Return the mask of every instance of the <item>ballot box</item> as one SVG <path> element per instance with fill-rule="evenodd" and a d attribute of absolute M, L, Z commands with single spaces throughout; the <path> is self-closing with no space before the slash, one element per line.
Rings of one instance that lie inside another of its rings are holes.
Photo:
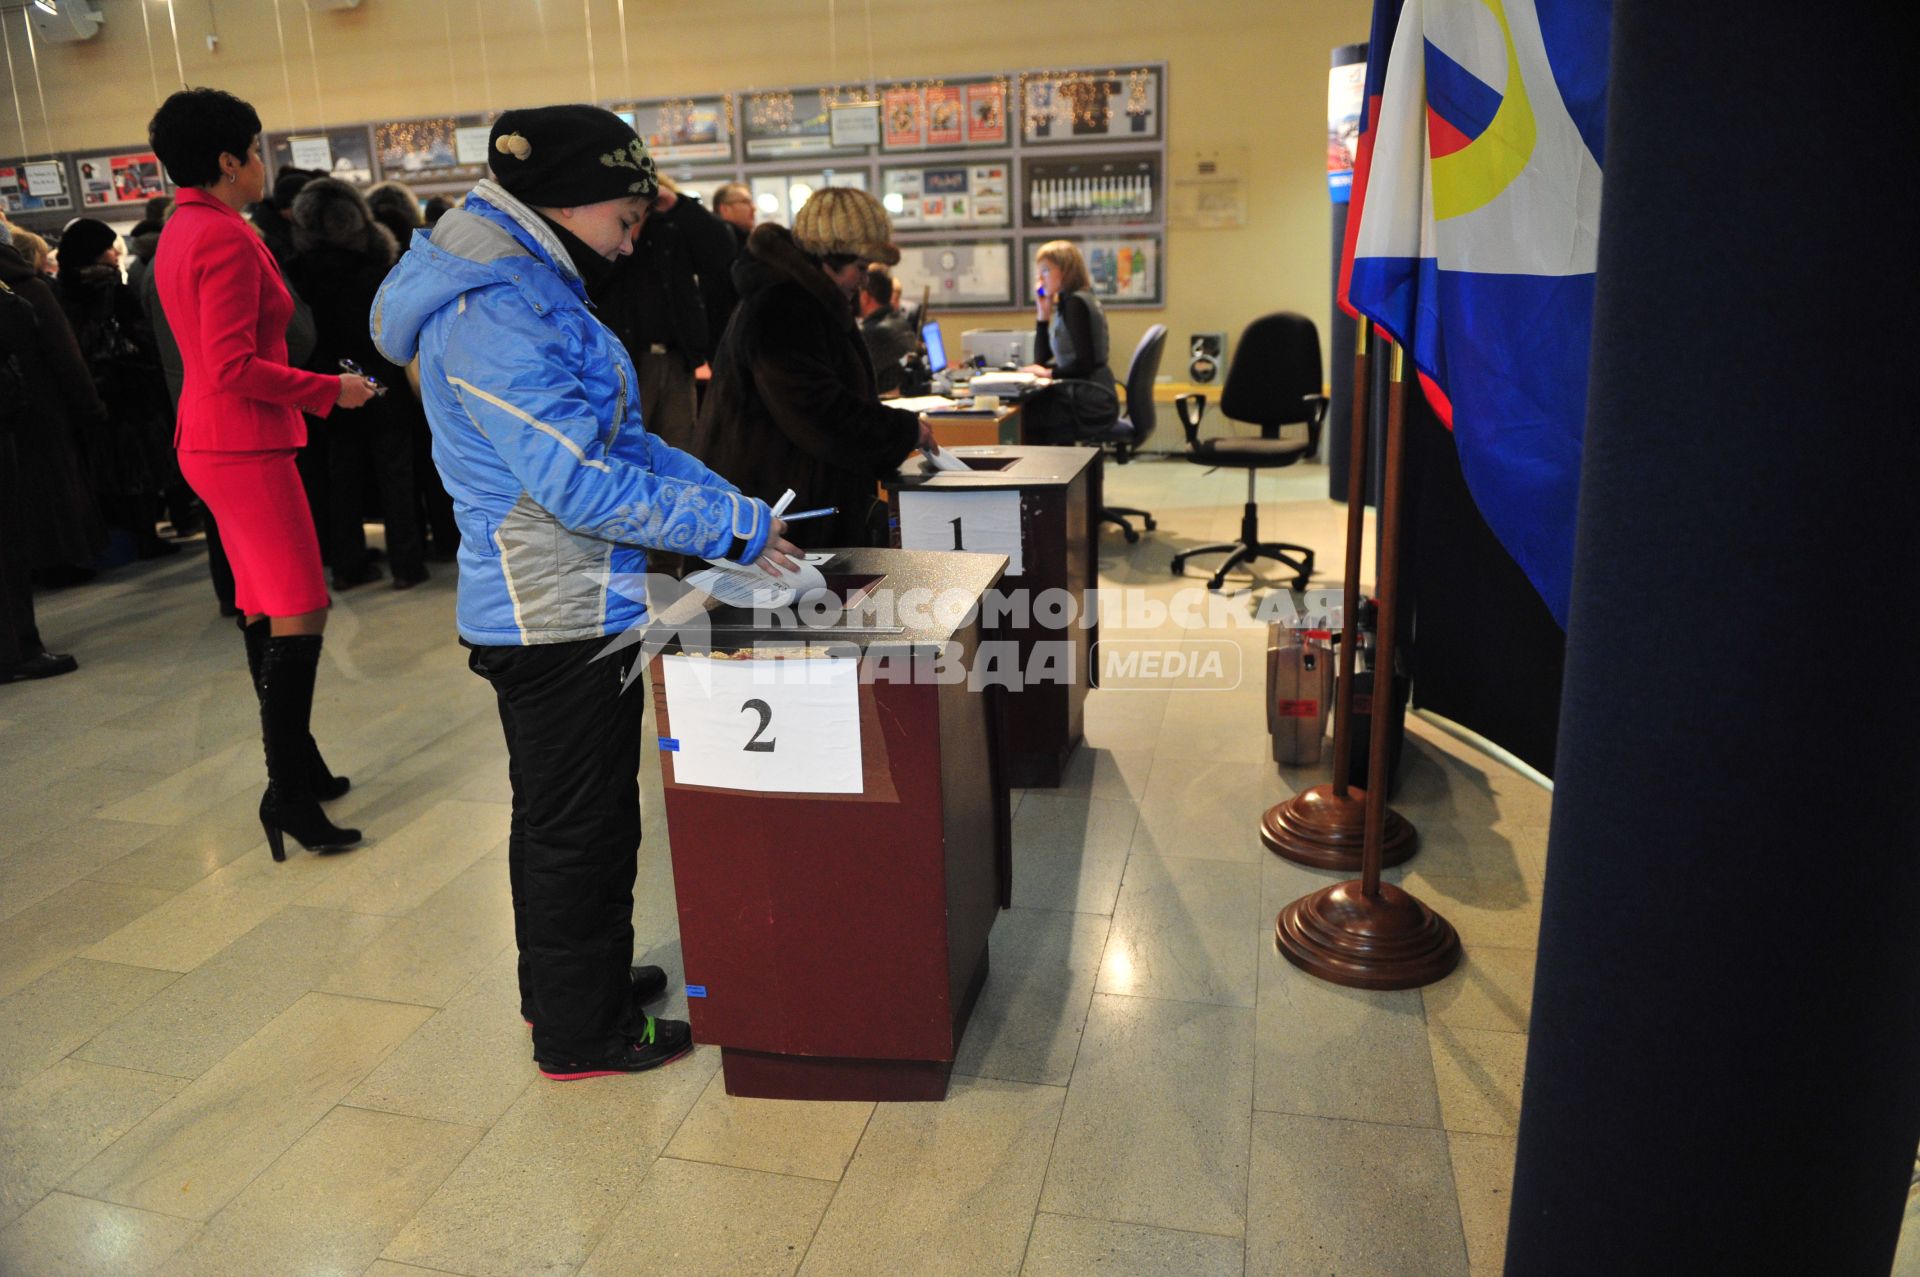
<path fill-rule="evenodd" d="M 1068 758 L 1081 739 L 1091 655 L 1097 637 L 1098 526 L 1101 503 L 1102 453 L 1095 448 L 1007 445 L 947 449 L 966 469 L 929 472 L 921 456 L 910 457 L 886 483 L 894 543 L 911 550 L 983 552 L 1007 556 L 1009 567 L 996 597 L 990 596 L 985 612 L 987 628 L 1017 646 L 1017 678 L 1006 694 L 1007 744 L 1004 762 L 1011 784 L 1018 788 L 1048 788 L 1060 785 Z"/>
<path fill-rule="evenodd" d="M 1010 801 L 1001 765 L 999 690 L 969 683 L 982 638 L 979 598 L 1000 580 L 1006 562 L 996 553 L 937 554 L 877 548 L 835 552 L 820 566 L 830 599 L 774 612 L 715 607 L 694 626 L 675 625 L 650 662 L 689 1011 L 696 1042 L 719 1045 L 728 1094 L 791 1099 L 939 1100 L 988 967 L 988 937 L 998 910 L 1010 903 Z"/>

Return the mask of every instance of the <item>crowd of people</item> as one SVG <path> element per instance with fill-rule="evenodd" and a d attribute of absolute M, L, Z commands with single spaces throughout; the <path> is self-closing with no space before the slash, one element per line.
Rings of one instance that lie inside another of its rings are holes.
<path fill-rule="evenodd" d="M 9 615 L 0 642 L 0 682 L 56 676 L 78 668 L 75 657 L 46 652 L 31 616 L 32 591 L 80 586 L 131 562 L 166 557 L 204 536 L 215 603 L 222 615 L 237 616 L 233 577 L 216 520 L 181 473 L 174 446 L 184 367 L 151 265 L 178 201 L 165 195 L 147 201 L 141 220 L 123 236 L 95 217 L 74 218 L 49 240 L 0 214 L 0 489 L 6 510 L 0 552 Z M 460 542 L 451 502 L 433 469 L 428 424 L 402 370 L 380 359 L 368 336 L 366 317 L 374 292 L 418 230 L 452 204 L 421 200 L 400 182 L 383 183 L 366 192 L 320 173 L 285 167 L 250 210 L 253 229 L 271 253 L 295 308 L 285 333 L 293 366 L 337 373 L 345 360 L 370 374 L 386 392 L 345 428 L 310 432 L 296 459 L 302 488 L 336 592 L 382 579 L 381 557 L 396 590 L 427 580 L 429 562 L 452 563 Z M 364 525 L 371 519 L 384 523 L 386 548 L 369 550 Z"/>
<path fill-rule="evenodd" d="M 221 607 L 236 617 L 260 714 L 268 780 L 258 814 L 275 860 L 289 836 L 312 852 L 349 851 L 362 839 L 324 811 L 351 783 L 329 769 L 308 727 L 331 594 L 380 578 L 363 526 L 376 508 L 386 527 L 386 571 L 397 590 L 425 581 L 432 561 L 458 562 L 458 637 L 495 694 L 508 751 L 512 814 L 509 854 L 523 1006 L 541 1071 L 560 1080 L 646 1070 L 685 1053 L 689 1029 L 643 1011 L 667 987 L 665 972 L 631 963 L 641 706 L 605 639 L 645 619 L 646 603 L 617 583 L 685 556 L 793 571 L 801 547 L 883 544 L 888 531 L 875 487 L 913 452 L 939 450 L 925 421 L 879 397 L 913 338 L 886 267 L 900 261 L 886 210 L 864 190 L 819 190 L 784 225 L 756 223 L 753 200 L 735 184 L 717 190 L 713 210 L 660 174 L 630 124 L 598 106 L 549 107 L 503 112 L 489 131 L 490 173 L 456 207 L 431 208 L 394 182 L 365 191 L 327 175 L 283 168 L 268 181 L 255 109 L 218 89 L 173 94 L 151 121 L 149 141 L 179 189 L 128 236 L 136 260 L 124 271 L 114 230 L 86 217 L 65 226 L 48 276 L 24 232 L 0 256 L 0 549 L 9 621 L 0 651 L 0 679 L 50 676 L 75 667 L 43 646 L 30 607 L 35 570 L 88 572 L 115 530 L 141 555 L 177 549 L 158 529 L 204 530 Z M 1062 365 L 1106 354 L 1097 302 L 1038 313 Z M 773 510 L 783 492 L 827 508 L 825 517 L 790 527 Z M 1050 292 L 1069 293 L 1075 275 L 1048 267 Z"/>

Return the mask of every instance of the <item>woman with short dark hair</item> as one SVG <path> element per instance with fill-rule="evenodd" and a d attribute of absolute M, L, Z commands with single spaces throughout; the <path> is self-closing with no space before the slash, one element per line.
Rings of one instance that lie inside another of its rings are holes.
<path fill-rule="evenodd" d="M 375 389 L 363 376 L 318 374 L 289 366 L 285 332 L 294 307 L 273 257 L 241 213 L 264 194 L 266 174 L 260 151 L 260 119 L 250 104 L 217 89 L 188 89 L 169 96 L 149 123 L 150 145 L 181 190 L 153 266 L 163 309 L 177 341 L 184 370 L 175 437 L 182 473 L 217 519 L 235 578 L 235 594 L 260 707 L 269 781 L 258 810 L 274 859 L 283 860 L 286 833 L 313 851 L 342 851 L 358 843 L 360 832 L 334 826 L 318 804 L 345 791 L 348 782 L 329 773 L 308 731 L 312 697 L 328 603 L 312 516 L 295 465 L 295 452 L 307 439 L 302 411 L 316 417 L 367 403 Z"/>

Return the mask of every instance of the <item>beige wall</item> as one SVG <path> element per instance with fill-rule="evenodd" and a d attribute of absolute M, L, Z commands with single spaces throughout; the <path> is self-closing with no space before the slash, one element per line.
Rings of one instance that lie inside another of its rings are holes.
<path fill-rule="evenodd" d="M 1169 64 L 1169 161 L 1177 169 L 1183 155 L 1210 148 L 1246 147 L 1250 214 L 1243 229 L 1170 231 L 1168 304 L 1163 310 L 1113 312 L 1113 358 L 1119 375 L 1138 335 L 1153 321 L 1169 325 L 1171 346 L 1161 372 L 1183 377 L 1186 334 L 1203 329 L 1237 333 L 1250 319 L 1278 308 L 1302 311 L 1327 328 L 1329 263 L 1324 128 L 1328 57 L 1332 47 L 1365 38 L 1370 6 L 1363 0 L 1058 0 L 1043 6 L 1010 0 L 871 0 L 874 72 L 884 80 L 1157 60 Z M 174 13 L 187 82 L 223 87 L 254 102 L 270 130 L 288 126 L 288 78 L 298 125 L 314 124 L 318 100 L 328 122 L 353 122 L 581 99 L 589 94 L 583 0 L 365 0 L 357 11 L 312 15 L 313 60 L 301 0 L 279 0 L 287 51 L 284 75 L 272 0 L 177 0 Z M 659 95 L 864 79 L 867 68 L 861 3 L 839 0 L 837 70 L 827 33 L 828 0 L 626 0 L 628 85 L 614 0 L 592 0 L 595 83 L 600 97 Z M 165 2 L 145 0 L 154 33 L 152 72 L 137 0 L 95 0 L 108 21 L 98 37 L 83 44 L 39 47 L 54 150 L 121 145 L 143 137 L 156 75 L 162 95 L 178 84 Z M 47 147 L 17 13 L 6 14 L 31 148 Z M 0 93 L 0 155 L 20 149 L 10 86 Z M 1028 313 L 961 320 L 961 327 L 1030 324 Z M 219 51 L 205 47 L 210 23 L 218 23 Z"/>

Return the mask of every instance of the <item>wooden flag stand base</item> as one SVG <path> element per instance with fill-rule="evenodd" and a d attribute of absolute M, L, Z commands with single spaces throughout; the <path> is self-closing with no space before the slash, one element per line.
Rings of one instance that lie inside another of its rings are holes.
<path fill-rule="evenodd" d="M 1365 794 L 1360 880 L 1336 883 L 1290 903 L 1276 918 L 1276 941 L 1284 957 L 1309 973 L 1338 985 L 1374 989 L 1416 988 L 1444 978 L 1459 962 L 1460 944 L 1454 928 L 1429 907 L 1399 887 L 1381 882 L 1388 814 L 1382 784 L 1374 784 Z M 1379 586 L 1376 684 L 1384 686 L 1393 669 L 1397 599 L 1397 572 L 1405 400 L 1401 350 L 1396 346 L 1390 393 L 1380 525 L 1381 569 Z M 1378 710 L 1370 715 L 1369 776 L 1383 779 L 1387 767 L 1389 716 Z M 1342 667 L 1342 697 L 1350 714 L 1352 643 Z M 1349 535 L 1349 589 L 1357 573 L 1356 538 Z M 1351 533 L 1358 500 L 1348 507 Z M 1340 769 L 1344 751 L 1334 761 Z"/>
<path fill-rule="evenodd" d="M 1352 720 L 1365 488 L 1369 448 L 1367 423 L 1370 382 L 1367 321 L 1362 319 L 1357 332 L 1347 508 L 1347 533 L 1342 605 L 1347 614 L 1334 711 L 1334 759 L 1332 784 L 1315 786 L 1267 810 L 1260 823 L 1260 839 L 1276 855 L 1310 867 L 1351 872 L 1361 869 L 1365 827 L 1366 792 L 1350 785 L 1349 731 Z M 1418 835 L 1412 824 L 1388 808 L 1383 832 L 1382 864 L 1396 866 L 1418 851 Z M 1369 776 L 1384 775 L 1370 765 Z"/>

